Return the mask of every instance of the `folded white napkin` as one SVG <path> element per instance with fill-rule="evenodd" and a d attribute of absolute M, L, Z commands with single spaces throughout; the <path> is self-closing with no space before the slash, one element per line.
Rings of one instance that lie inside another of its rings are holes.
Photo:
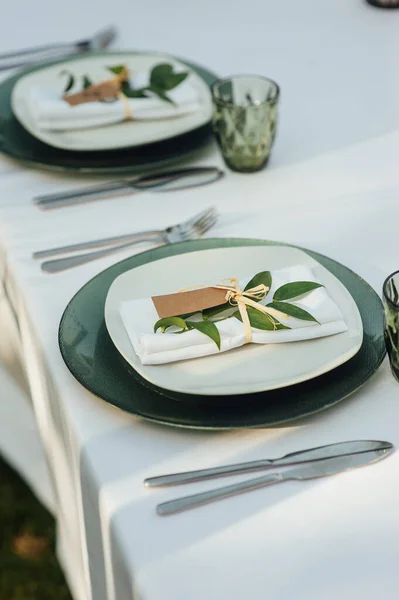
<path fill-rule="evenodd" d="M 59 91 L 37 86 L 33 86 L 29 91 L 28 102 L 30 112 L 38 128 L 62 131 L 100 127 L 120 122 L 125 119 L 125 104 L 121 99 L 113 102 L 93 102 L 81 104 L 72 107 L 63 99 Z M 174 104 L 162 100 L 155 95 L 147 98 L 132 98 L 128 100 L 134 120 L 157 120 L 178 117 L 198 110 L 201 106 L 201 99 L 189 76 L 182 83 L 168 93 Z M 139 73 L 133 77 L 131 83 L 135 88 L 144 87 L 148 84 L 149 73 Z"/>
<path fill-rule="evenodd" d="M 243 345 L 245 341 L 243 324 L 237 318 L 229 318 L 216 324 L 221 338 L 221 349 L 207 336 L 196 330 L 191 330 L 180 335 L 169 333 L 153 332 L 154 325 L 159 318 L 151 298 L 147 298 L 122 302 L 120 306 L 120 314 L 125 327 L 134 349 L 142 364 L 160 364 L 184 360 L 224 352 Z M 340 310 L 329 296 L 326 288 L 322 287 L 312 291 L 298 301 L 288 301 L 307 311 L 319 321 L 320 325 L 314 322 L 301 320 L 291 317 L 280 321 L 292 329 L 273 331 L 266 331 L 252 328 L 252 342 L 259 344 L 290 342 L 322 337 L 340 333 L 348 329 Z M 287 283 L 299 281 L 318 281 L 309 267 L 300 265 L 272 272 L 272 287 L 262 305 L 270 302 L 276 289 Z M 251 277 L 239 282 L 242 290 Z"/>

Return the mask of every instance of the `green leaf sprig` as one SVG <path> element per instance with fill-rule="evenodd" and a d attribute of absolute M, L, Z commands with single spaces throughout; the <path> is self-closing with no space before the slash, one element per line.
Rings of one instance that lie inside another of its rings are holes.
<path fill-rule="evenodd" d="M 64 69 L 64 70 L 61 71 L 60 76 L 64 76 L 65 75 L 67 76 L 67 80 L 64 89 L 63 93 L 65 94 L 71 90 L 75 83 L 75 77 L 68 71 Z"/>
<path fill-rule="evenodd" d="M 154 326 L 154 334 L 160 329 L 163 334 L 172 327 L 176 330 L 172 332 L 180 334 L 195 329 L 208 336 L 217 346 L 219 350 L 221 342 L 219 330 L 214 323 L 230 318 L 236 318 L 242 322 L 241 316 L 236 306 L 232 306 L 227 302 L 219 306 L 206 309 L 200 312 L 164 318 L 157 321 Z M 275 291 L 272 302 L 265 305 L 295 318 L 320 324 L 309 312 L 288 301 L 302 298 L 314 290 L 324 286 L 314 282 L 300 281 L 283 285 Z M 269 331 L 291 329 L 271 315 L 266 314 L 251 307 L 247 307 L 248 316 L 252 328 Z M 244 291 L 248 290 L 262 284 L 270 290 L 272 283 L 272 276 L 270 271 L 263 271 L 254 276 L 245 286 Z M 195 316 L 196 320 L 190 320 Z"/>
<path fill-rule="evenodd" d="M 214 323 L 210 321 L 192 321 L 186 320 L 181 317 L 168 317 L 158 320 L 154 327 L 154 334 L 160 327 L 163 334 L 168 328 L 173 327 L 181 329 L 173 333 L 178 333 L 180 334 L 195 329 L 206 335 L 215 342 L 219 350 L 221 342 L 219 331 Z"/>
<path fill-rule="evenodd" d="M 167 93 L 174 89 L 184 81 L 188 75 L 188 72 L 175 72 L 173 66 L 167 63 L 160 63 L 151 70 L 149 85 L 145 87 L 137 88 L 133 88 L 127 80 L 122 82 L 121 86 L 121 90 L 124 95 L 129 98 L 145 98 L 154 94 L 164 101 L 174 104 L 173 100 L 169 97 Z M 62 70 L 60 76 L 68 76 L 63 93 L 64 95 L 73 88 L 76 82 L 75 76 L 67 70 Z M 106 68 L 115 75 L 119 75 L 126 69 L 125 65 L 114 65 Z M 82 81 L 82 88 L 85 89 L 94 83 L 88 75 L 83 75 L 81 79 Z"/>

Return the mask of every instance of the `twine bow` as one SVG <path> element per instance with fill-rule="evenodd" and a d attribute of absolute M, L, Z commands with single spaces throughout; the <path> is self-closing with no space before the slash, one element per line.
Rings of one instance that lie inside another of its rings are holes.
<path fill-rule="evenodd" d="M 131 106 L 126 95 L 122 91 L 122 84 L 128 80 L 128 76 L 129 74 L 128 70 L 125 65 L 122 70 L 119 74 L 115 74 L 115 77 L 110 80 L 115 82 L 118 87 L 117 96 L 122 102 L 124 106 L 125 114 L 125 119 L 130 121 L 133 117 L 132 113 Z"/>
<path fill-rule="evenodd" d="M 288 315 L 272 308 L 259 304 L 259 301 L 265 298 L 270 288 L 263 284 L 254 287 L 247 290 L 241 290 L 237 278 L 224 279 L 221 285 L 210 286 L 219 289 L 226 289 L 226 301 L 233 306 L 237 306 L 244 326 L 245 343 L 250 343 L 252 340 L 252 331 L 247 308 L 250 307 L 270 317 L 274 317 L 278 319 L 288 318 Z M 270 319 L 275 331 L 276 325 L 273 319 Z M 231 283 L 228 285 L 223 285 L 224 280 Z"/>
<path fill-rule="evenodd" d="M 274 321 L 271 317 L 278 319 L 286 319 L 290 317 L 287 314 L 270 307 L 259 304 L 259 301 L 265 298 L 270 288 L 263 284 L 254 287 L 247 290 L 241 290 L 237 278 L 228 278 L 223 280 L 221 284 L 209 286 L 205 285 L 201 286 L 192 286 L 179 290 L 178 293 L 188 291 L 194 289 L 211 288 L 226 290 L 225 300 L 232 306 L 237 306 L 244 326 L 245 343 L 250 343 L 252 340 L 252 330 L 247 308 L 250 307 L 268 316 L 273 326 L 274 331 L 276 329 L 276 325 Z M 226 286 L 224 282 L 230 282 Z"/>

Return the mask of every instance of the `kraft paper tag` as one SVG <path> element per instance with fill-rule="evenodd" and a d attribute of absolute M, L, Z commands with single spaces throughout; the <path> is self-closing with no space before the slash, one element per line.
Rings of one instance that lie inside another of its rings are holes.
<path fill-rule="evenodd" d="M 92 85 L 77 93 L 63 96 L 63 98 L 70 106 L 74 106 L 85 103 L 92 102 L 114 98 L 120 93 L 121 86 L 120 85 L 120 81 L 116 80 L 109 80 Z"/>
<path fill-rule="evenodd" d="M 193 313 L 204 309 L 218 306 L 226 302 L 226 290 L 209 287 L 196 290 L 152 297 L 153 302 L 157 311 L 159 317 L 162 318 L 181 315 L 189 313 Z"/>

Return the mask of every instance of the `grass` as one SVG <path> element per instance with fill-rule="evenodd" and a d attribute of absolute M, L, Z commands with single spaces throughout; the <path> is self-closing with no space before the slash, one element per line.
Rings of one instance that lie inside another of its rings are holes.
<path fill-rule="evenodd" d="M 72 600 L 54 552 L 55 534 L 55 522 L 51 515 L 38 501 L 28 487 L 8 464 L 0 458 L 0 600 Z"/>

